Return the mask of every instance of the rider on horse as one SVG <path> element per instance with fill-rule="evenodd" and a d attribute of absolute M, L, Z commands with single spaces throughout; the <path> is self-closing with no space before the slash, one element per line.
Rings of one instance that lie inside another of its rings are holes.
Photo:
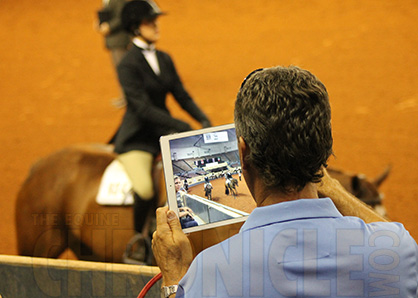
<path fill-rule="evenodd" d="M 184 88 L 170 56 L 166 53 L 154 48 L 160 37 L 157 18 L 163 13 L 157 5 L 151 1 L 136 0 L 127 2 L 122 11 L 121 17 L 122 27 L 134 36 L 132 46 L 120 63 L 117 68 L 119 80 L 124 92 L 127 103 L 125 115 L 115 137 L 115 152 L 119 154 L 118 158 L 124 167 L 131 180 L 135 194 L 134 205 L 134 213 L 135 229 L 138 233 L 142 233 L 147 215 L 155 206 L 156 196 L 151 174 L 154 158 L 160 154 L 159 140 L 160 136 L 176 132 L 191 130 L 190 124 L 171 116 L 166 105 L 166 95 L 171 93 L 180 106 L 204 127 L 210 127 L 210 122 L 206 115 L 199 108 Z"/>
<path fill-rule="evenodd" d="M 208 177 L 205 177 L 205 182 L 204 186 L 205 196 L 210 200 L 212 200 L 212 191 L 213 187 L 211 183 L 210 182 Z"/>

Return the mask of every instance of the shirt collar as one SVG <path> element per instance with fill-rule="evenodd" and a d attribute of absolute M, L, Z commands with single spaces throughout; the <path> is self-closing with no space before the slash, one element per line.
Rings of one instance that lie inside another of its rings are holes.
<path fill-rule="evenodd" d="M 253 229 L 259 227 L 276 223 L 300 219 L 332 217 L 343 217 L 329 198 L 323 198 L 321 199 L 301 199 L 293 201 L 284 202 L 267 206 L 259 207 L 255 208 L 241 228 L 240 232 Z"/>
<path fill-rule="evenodd" d="M 133 41 L 134 44 L 138 47 L 144 50 L 155 50 L 155 45 L 153 44 L 149 44 L 138 38 L 134 38 Z"/>

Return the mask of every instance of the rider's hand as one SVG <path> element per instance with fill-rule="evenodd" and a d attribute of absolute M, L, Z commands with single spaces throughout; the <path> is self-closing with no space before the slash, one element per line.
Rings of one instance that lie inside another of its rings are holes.
<path fill-rule="evenodd" d="M 208 120 L 204 120 L 200 122 L 200 123 L 203 129 L 204 128 L 211 127 L 211 122 Z"/>
<path fill-rule="evenodd" d="M 163 277 L 163 286 L 176 285 L 186 273 L 193 259 L 193 254 L 191 245 L 187 237 L 182 230 L 179 220 L 174 212 L 167 207 L 157 208 L 156 214 L 157 222 L 157 228 L 153 235 L 152 243 L 152 247 L 154 255 Z"/>
<path fill-rule="evenodd" d="M 192 130 L 191 126 L 187 123 L 178 119 L 177 118 L 178 123 L 177 121 L 177 127 L 176 127 L 178 132 L 182 132 Z"/>
<path fill-rule="evenodd" d="M 110 27 L 109 23 L 105 22 L 99 25 L 98 30 L 103 36 L 107 36 L 110 32 Z"/>

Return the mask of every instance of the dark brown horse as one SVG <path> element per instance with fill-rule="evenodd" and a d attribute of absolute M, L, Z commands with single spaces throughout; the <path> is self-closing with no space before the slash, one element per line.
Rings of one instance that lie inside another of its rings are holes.
<path fill-rule="evenodd" d="M 67 249 L 71 249 L 80 260 L 104 261 L 109 262 L 122 262 L 127 245 L 134 234 L 132 206 L 106 206 L 98 205 L 95 200 L 103 172 L 116 156 L 109 145 L 94 145 L 90 144 L 70 147 L 49 155 L 35 163 L 18 194 L 16 205 L 16 222 L 18 251 L 20 255 L 57 258 Z M 377 188 L 389 174 L 389 169 L 373 181 L 369 181 L 363 177 L 330 169 L 329 173 L 336 178 L 350 191 L 366 202 L 372 205 L 380 205 L 381 197 Z M 154 181 L 159 194 L 159 206 L 163 205 L 165 201 L 165 192 L 160 162 L 154 168 Z"/>
<path fill-rule="evenodd" d="M 131 206 L 105 206 L 97 204 L 95 200 L 103 172 L 116 156 L 111 145 L 82 145 L 67 148 L 43 158 L 34 164 L 18 195 L 16 205 L 16 223 L 18 251 L 19 255 L 57 258 L 68 248 L 72 250 L 79 259 L 84 260 L 114 262 L 121 262 L 128 242 L 134 234 L 133 225 L 133 212 Z M 161 162 L 154 167 L 154 181 L 157 188 L 163 185 L 162 180 Z M 160 206 L 166 202 L 159 202 Z"/>

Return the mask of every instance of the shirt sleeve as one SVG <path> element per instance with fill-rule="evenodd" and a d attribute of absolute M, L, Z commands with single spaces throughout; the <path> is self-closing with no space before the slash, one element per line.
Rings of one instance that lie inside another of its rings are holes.
<path fill-rule="evenodd" d="M 183 287 L 180 285 L 179 284 L 175 297 L 177 298 L 181 298 L 185 297 L 185 295 Z"/>

